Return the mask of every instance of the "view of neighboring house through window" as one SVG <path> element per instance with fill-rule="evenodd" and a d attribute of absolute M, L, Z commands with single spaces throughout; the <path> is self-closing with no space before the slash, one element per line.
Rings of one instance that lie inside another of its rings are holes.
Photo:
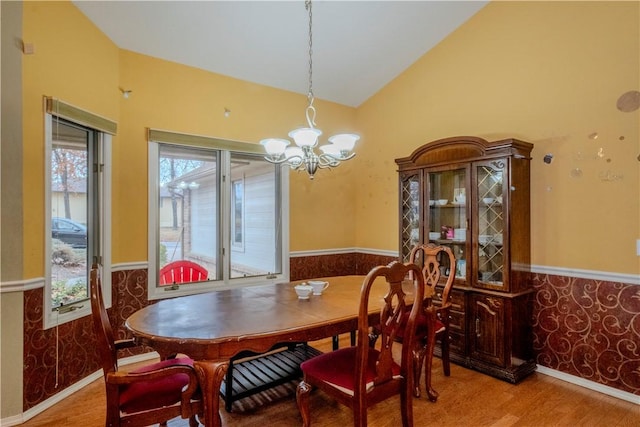
<path fill-rule="evenodd" d="M 244 232 L 243 229 L 244 194 L 244 186 L 243 179 L 237 179 L 232 182 L 232 222 L 231 220 L 232 230 L 231 234 L 232 240 L 232 246 L 234 250 L 244 250 L 243 239 Z"/>
<path fill-rule="evenodd" d="M 281 272 L 279 244 L 281 233 L 279 185 L 278 175 L 279 167 L 265 161 L 263 157 L 238 153 L 231 153 L 230 168 L 232 187 L 232 202 L 229 209 L 232 220 L 231 224 L 232 248 L 229 258 L 230 277 L 234 278 L 264 275 Z"/>
<path fill-rule="evenodd" d="M 193 289 L 224 283 L 231 279 L 272 276 L 282 272 L 281 173 L 279 167 L 268 162 L 260 155 L 187 145 L 163 143 L 150 143 L 150 185 L 157 185 L 152 191 L 150 200 L 156 199 L 155 210 L 150 217 L 150 237 L 156 239 L 155 249 L 150 245 L 150 266 L 154 271 L 150 276 L 159 289 L 184 290 L 186 284 Z M 204 270 L 203 276 L 197 274 L 192 277 L 192 269 Z M 156 297 L 169 296 L 159 292 Z"/>
<path fill-rule="evenodd" d="M 208 271 L 207 278 L 214 281 L 220 277 L 216 260 L 219 249 L 217 216 L 220 194 L 218 190 L 218 156 L 216 151 L 162 144 L 160 144 L 158 175 L 160 187 L 159 195 L 158 230 L 159 243 L 158 250 L 158 265 L 160 269 L 171 263 L 187 260 L 199 264 Z M 181 280 L 169 280 L 161 285 L 177 283 Z"/>

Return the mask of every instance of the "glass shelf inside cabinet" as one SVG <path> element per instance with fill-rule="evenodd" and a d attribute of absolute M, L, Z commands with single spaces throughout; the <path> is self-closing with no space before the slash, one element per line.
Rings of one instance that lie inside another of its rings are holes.
<path fill-rule="evenodd" d="M 489 164 L 483 164 L 477 167 L 478 187 L 477 191 L 478 201 L 478 280 L 491 284 L 502 284 L 503 279 L 502 275 L 504 264 L 504 249 L 503 244 L 504 228 L 503 187 L 504 172 L 505 164 L 501 161 L 496 161 Z"/>
<path fill-rule="evenodd" d="M 466 279 L 466 274 L 467 243 L 469 236 L 467 228 L 467 198 L 466 184 L 467 169 L 460 169 L 429 172 L 429 200 L 428 241 L 434 243 L 450 247 L 456 258 L 457 265 L 452 269 L 455 273 L 457 278 Z"/>
<path fill-rule="evenodd" d="M 401 194 L 402 205 L 401 206 L 401 221 L 402 245 L 401 252 L 403 256 L 403 261 L 408 261 L 408 257 L 411 249 L 419 243 L 420 239 L 420 228 L 419 205 L 420 201 L 419 196 L 420 193 L 419 188 L 420 188 L 418 175 L 413 175 L 402 181 Z"/>

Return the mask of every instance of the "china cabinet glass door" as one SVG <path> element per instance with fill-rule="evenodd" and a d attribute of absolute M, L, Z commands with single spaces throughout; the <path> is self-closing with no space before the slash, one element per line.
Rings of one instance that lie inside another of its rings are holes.
<path fill-rule="evenodd" d="M 429 201 L 428 220 L 428 230 L 425 230 L 426 238 L 430 242 L 450 247 L 456 259 L 456 266 L 445 265 L 441 273 L 445 275 L 452 273 L 460 280 L 466 280 L 468 276 L 467 250 L 468 234 L 468 223 L 467 208 L 468 202 L 467 185 L 468 175 L 466 167 L 457 169 L 437 171 L 438 170 L 428 171 L 428 197 Z"/>
<path fill-rule="evenodd" d="M 401 236 L 401 251 L 403 262 L 408 262 L 411 249 L 421 241 L 420 228 L 420 206 L 421 202 L 420 181 L 420 175 L 418 171 L 413 173 L 401 176 L 401 186 L 400 190 L 401 194 L 400 218 Z"/>
<path fill-rule="evenodd" d="M 506 161 L 499 160 L 475 165 L 477 188 L 476 192 L 478 209 L 477 228 L 477 237 L 478 241 L 476 257 L 477 263 L 478 285 L 488 287 L 501 287 L 503 283 L 504 259 L 504 248 L 503 244 L 505 211 L 503 201 L 503 191 L 505 175 Z"/>

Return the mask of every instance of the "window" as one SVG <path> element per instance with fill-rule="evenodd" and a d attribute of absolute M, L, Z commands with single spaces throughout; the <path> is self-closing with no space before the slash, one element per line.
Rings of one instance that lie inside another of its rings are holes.
<path fill-rule="evenodd" d="M 110 192 L 106 178 L 109 174 L 110 135 L 92 127 L 73 121 L 74 114 L 57 114 L 52 106 L 59 107 L 58 101 L 50 99 L 45 117 L 45 152 L 47 161 L 45 175 L 47 191 L 45 201 L 47 215 L 45 241 L 46 294 L 50 297 L 44 299 L 45 328 L 89 314 L 90 310 L 88 285 L 89 272 L 92 262 L 103 263 L 105 250 L 109 245 L 105 233 L 108 227 L 105 223 L 109 215 L 103 202 Z M 111 285 L 107 277 L 103 277 L 103 284 L 106 288 Z"/>
<path fill-rule="evenodd" d="M 209 289 L 288 280 L 288 257 L 287 234 L 282 231 L 288 228 L 287 203 L 286 183 L 287 172 L 263 159 L 259 145 L 150 130 L 149 159 L 149 299 L 201 292 Z M 205 273 L 194 278 L 185 273 L 185 268 L 203 269 Z"/>

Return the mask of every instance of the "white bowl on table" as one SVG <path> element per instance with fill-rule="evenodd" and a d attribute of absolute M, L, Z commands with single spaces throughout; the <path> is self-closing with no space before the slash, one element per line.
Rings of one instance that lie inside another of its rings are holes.
<path fill-rule="evenodd" d="M 301 283 L 301 284 L 295 286 L 294 288 L 297 294 L 299 299 L 309 299 L 309 297 L 313 291 L 313 287 L 305 283 Z"/>

